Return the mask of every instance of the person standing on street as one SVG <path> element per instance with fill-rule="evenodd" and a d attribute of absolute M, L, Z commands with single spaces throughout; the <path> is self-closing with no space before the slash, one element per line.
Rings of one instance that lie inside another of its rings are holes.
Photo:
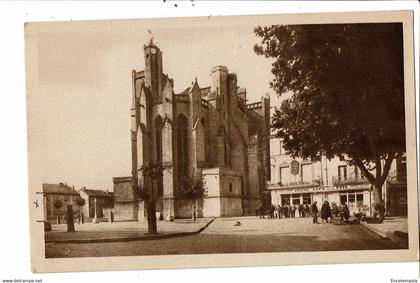
<path fill-rule="evenodd" d="M 282 207 L 279 205 L 277 205 L 277 210 L 278 218 L 281 219 L 282 217 Z"/>
<path fill-rule="evenodd" d="M 309 216 L 310 218 L 310 211 L 311 213 L 310 209 L 311 210 L 309 205 L 307 204 L 306 203 L 305 208 L 306 212 L 305 212 L 308 218 Z"/>
<path fill-rule="evenodd" d="M 303 205 L 299 203 L 298 208 L 299 217 L 302 218 L 303 216 Z"/>
<path fill-rule="evenodd" d="M 321 208 L 321 220 L 322 224 L 324 222 L 328 223 L 328 210 L 329 206 L 327 201 L 324 201 L 324 202 Z"/>
<path fill-rule="evenodd" d="M 350 213 L 347 205 L 344 201 L 343 206 L 343 216 L 345 220 L 345 221 L 348 225 L 348 219 L 349 221 Z"/>
<path fill-rule="evenodd" d="M 264 210 L 262 204 L 259 208 L 259 218 L 264 218 L 262 219 L 266 218 L 264 216 Z"/>
<path fill-rule="evenodd" d="M 312 203 L 312 208 L 313 224 L 319 223 L 317 221 L 318 212 L 317 203 L 315 200 L 313 204 Z"/>
<path fill-rule="evenodd" d="M 327 223 L 330 222 L 332 222 L 332 212 L 331 207 L 328 201 L 327 202 Z"/>

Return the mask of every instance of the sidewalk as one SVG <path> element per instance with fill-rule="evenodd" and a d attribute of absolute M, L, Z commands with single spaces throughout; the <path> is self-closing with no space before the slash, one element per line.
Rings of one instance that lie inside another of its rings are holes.
<path fill-rule="evenodd" d="M 370 223 L 363 222 L 360 224 L 364 227 L 377 234 L 381 237 L 390 239 L 393 242 L 399 244 L 403 248 L 408 248 L 408 225 L 407 218 L 391 217 L 387 217 L 382 224 Z"/>
<path fill-rule="evenodd" d="M 167 238 L 194 234 L 202 232 L 215 218 L 199 218 L 194 222 L 190 219 L 180 219 L 173 222 L 161 221 L 157 221 L 158 234 L 148 234 L 147 221 L 135 222 L 116 222 L 112 223 L 106 222 L 94 224 L 94 223 L 75 224 L 75 228 L 76 232 L 72 233 L 65 232 L 67 228 L 66 224 L 52 224 L 52 232 L 45 232 L 45 243 L 91 243 L 114 242 L 162 239 Z"/>

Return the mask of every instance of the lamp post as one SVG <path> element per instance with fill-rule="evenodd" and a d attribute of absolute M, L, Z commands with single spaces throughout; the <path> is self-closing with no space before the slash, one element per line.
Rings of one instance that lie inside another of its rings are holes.
<path fill-rule="evenodd" d="M 97 201 L 95 196 L 94 201 L 94 217 L 92 221 L 94 223 L 99 223 L 99 220 L 97 218 Z"/>

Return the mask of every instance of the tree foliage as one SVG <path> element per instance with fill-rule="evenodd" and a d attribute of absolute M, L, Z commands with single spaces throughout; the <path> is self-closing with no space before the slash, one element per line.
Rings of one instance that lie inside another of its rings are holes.
<path fill-rule="evenodd" d="M 195 200 L 201 199 L 207 195 L 207 190 L 203 174 L 200 172 L 196 172 L 198 173 L 193 174 L 182 179 L 179 184 L 177 192 L 177 196 L 182 199 Z"/>
<path fill-rule="evenodd" d="M 372 185 L 379 190 L 387 177 L 393 159 L 405 151 L 404 80 L 402 23 L 397 23 L 371 24 L 337 24 L 258 27 L 253 30 L 261 40 L 261 45 L 254 45 L 254 51 L 259 55 L 274 59 L 271 70 L 274 76 L 270 85 L 278 95 L 289 94 L 275 110 L 272 123 L 273 128 L 277 130 L 276 136 L 282 139 L 284 147 L 291 155 L 319 160 L 323 154 L 328 158 L 344 154 L 348 156 L 348 162 L 358 166 Z M 378 191 L 375 195 L 378 201 L 380 195 Z"/>
<path fill-rule="evenodd" d="M 75 199 L 75 203 L 79 206 L 82 207 L 86 204 L 86 200 L 83 198 L 79 196 Z"/>
<path fill-rule="evenodd" d="M 147 166 L 141 166 L 140 170 L 142 173 L 142 177 L 140 181 L 137 185 L 137 193 L 138 197 L 142 200 L 150 200 L 154 198 L 155 196 L 152 185 L 146 186 L 144 182 L 147 179 L 151 180 L 152 182 L 162 177 L 164 168 L 159 164 L 152 164 L 152 163 Z"/>
<path fill-rule="evenodd" d="M 54 202 L 54 207 L 57 209 L 59 209 L 63 207 L 64 206 L 64 202 L 62 200 L 58 199 Z"/>

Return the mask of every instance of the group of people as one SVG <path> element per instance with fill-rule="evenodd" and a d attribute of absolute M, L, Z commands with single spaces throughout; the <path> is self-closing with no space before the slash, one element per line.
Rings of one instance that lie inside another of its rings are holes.
<path fill-rule="evenodd" d="M 293 205 L 285 204 L 276 206 L 272 205 L 266 210 L 261 206 L 255 210 L 257 217 L 261 218 L 265 218 L 265 214 L 269 219 L 280 218 L 296 218 L 296 210 L 298 213 L 300 218 L 313 217 L 313 223 L 318 223 L 318 216 L 319 212 L 316 200 L 312 205 L 305 204 Z M 337 206 L 334 202 L 331 207 L 328 201 L 324 201 L 320 211 L 321 221 L 326 223 L 334 221 L 334 219 L 339 218 L 343 221 L 344 219 L 346 223 L 348 223 L 350 215 L 349 209 L 346 203 L 341 204 L 343 205 Z"/>
<path fill-rule="evenodd" d="M 287 204 L 279 205 L 275 206 L 273 205 L 266 210 L 264 210 L 263 206 L 260 206 L 260 207 L 256 209 L 256 216 L 260 218 L 265 218 L 265 214 L 270 219 L 277 218 L 281 219 L 282 218 L 295 218 L 296 216 L 296 212 L 298 213 L 300 218 L 310 217 L 311 213 L 311 209 L 309 205 L 308 204 L 290 205 L 286 203 Z"/>
<path fill-rule="evenodd" d="M 334 202 L 331 207 L 328 201 L 324 201 L 324 202 L 321 208 L 321 221 L 326 223 L 331 222 L 332 222 L 336 219 L 340 219 L 342 222 L 343 220 L 347 223 L 349 222 L 350 214 L 349 208 L 345 202 L 341 205 L 337 206 Z M 318 212 L 317 202 L 315 201 L 312 206 L 312 209 L 313 223 L 318 223 L 317 219 L 319 211 Z"/>

